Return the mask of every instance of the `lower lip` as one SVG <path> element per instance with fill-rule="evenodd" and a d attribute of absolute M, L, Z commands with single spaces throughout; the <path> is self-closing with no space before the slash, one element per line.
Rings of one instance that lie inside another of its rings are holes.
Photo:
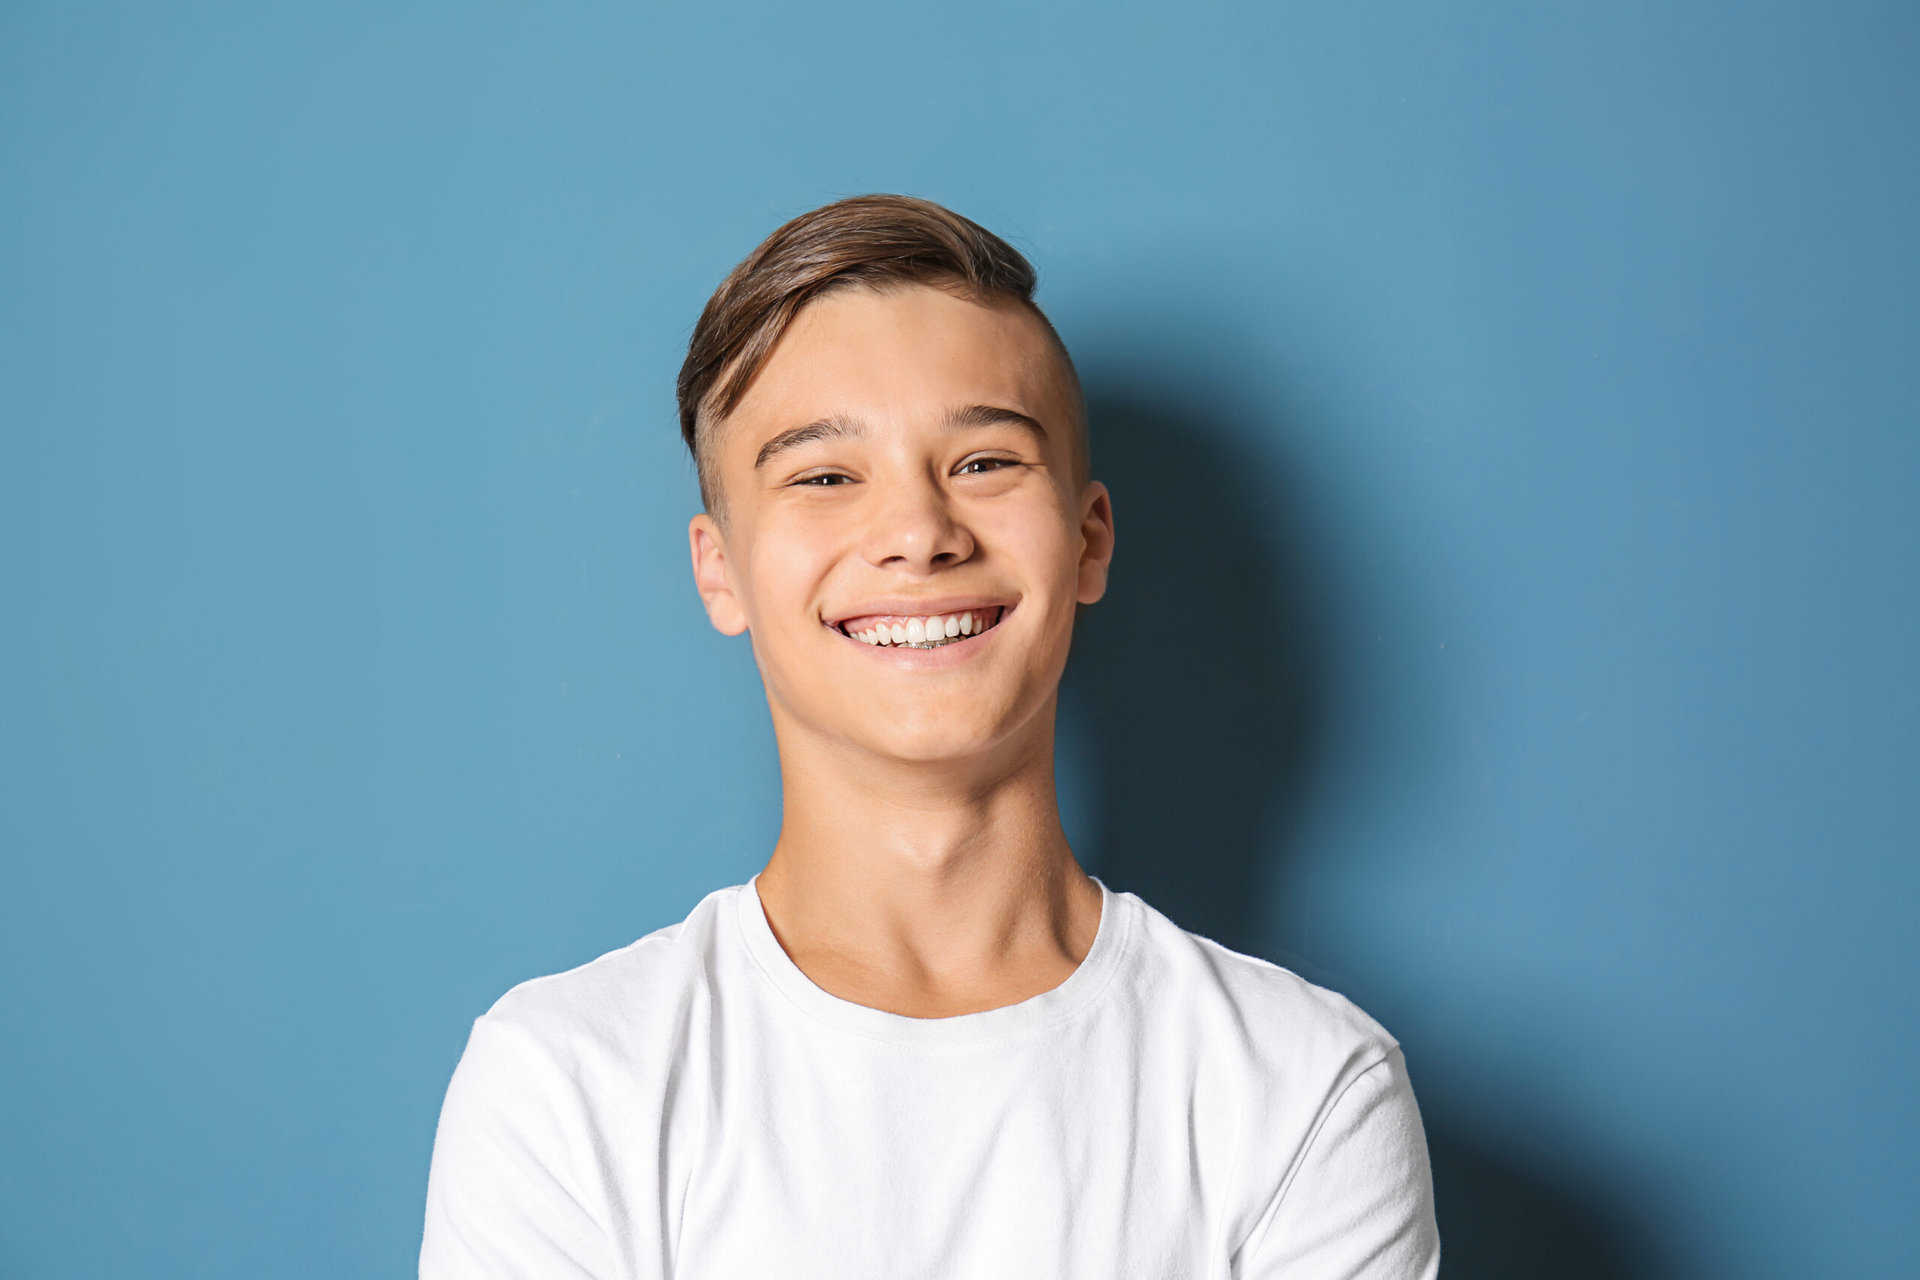
<path fill-rule="evenodd" d="M 1006 624 L 1015 608 L 1011 605 L 1003 607 L 999 622 L 985 631 L 933 649 L 920 649 L 905 645 L 872 645 L 849 636 L 830 625 L 827 629 L 846 642 L 858 648 L 877 660 L 905 669 L 920 671 L 936 670 L 957 666 L 984 651 Z"/>

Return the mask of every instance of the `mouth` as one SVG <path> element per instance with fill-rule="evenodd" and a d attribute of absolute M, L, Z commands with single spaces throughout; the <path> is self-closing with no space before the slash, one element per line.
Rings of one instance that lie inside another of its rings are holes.
<path fill-rule="evenodd" d="M 883 653 L 889 652 L 952 650 L 956 654 L 977 648 L 985 635 L 996 629 L 1013 610 L 1015 605 L 1005 604 L 928 617 L 908 617 L 897 615 L 855 619 L 823 624 L 854 643 Z"/>

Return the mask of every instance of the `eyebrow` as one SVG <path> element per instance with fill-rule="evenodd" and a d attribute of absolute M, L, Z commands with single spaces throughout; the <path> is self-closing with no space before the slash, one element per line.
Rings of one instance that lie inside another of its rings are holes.
<path fill-rule="evenodd" d="M 754 465 L 756 471 L 781 453 L 807 443 L 825 439 L 864 438 L 868 430 L 863 422 L 846 414 L 836 414 L 781 432 L 770 439 L 759 449 Z M 1024 413 L 1003 407 L 983 404 L 976 404 L 950 409 L 942 421 L 942 427 L 949 431 L 1011 424 L 1031 434 L 1043 447 L 1048 437 L 1045 427 L 1037 420 Z"/>

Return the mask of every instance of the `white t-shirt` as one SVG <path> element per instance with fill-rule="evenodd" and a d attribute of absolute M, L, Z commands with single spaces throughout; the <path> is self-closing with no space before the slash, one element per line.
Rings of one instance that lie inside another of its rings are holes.
<path fill-rule="evenodd" d="M 1133 893 L 1102 888 L 1103 913 L 1089 954 L 1060 986 L 1010 1006 L 946 1018 L 918 1019 L 848 1002 L 813 984 L 785 952 L 768 925 L 754 879 L 707 894 L 686 918 L 577 968 L 517 985 L 476 1021 L 445 1095 L 432 1155 L 419 1272 L 422 1277 L 653 1278 L 691 1280 L 913 1278 L 1420 1278 L 1437 1276 L 1439 1251 L 1425 1134 L 1399 1043 L 1352 1002 L 1283 968 L 1185 931 Z"/>

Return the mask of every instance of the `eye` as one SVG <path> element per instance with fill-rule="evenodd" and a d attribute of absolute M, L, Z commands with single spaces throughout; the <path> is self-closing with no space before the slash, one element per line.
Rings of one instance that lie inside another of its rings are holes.
<path fill-rule="evenodd" d="M 992 457 L 982 457 L 969 460 L 957 469 L 957 474 L 992 474 L 997 470 L 1024 465 L 1015 459 Z M 828 481 L 846 480 L 850 482 L 850 478 L 841 473 L 826 472 L 803 477 L 791 483 L 797 487 L 839 487 L 838 485 L 822 483 Z M 984 471 L 973 471 L 969 469 L 988 464 L 989 469 Z"/>
<path fill-rule="evenodd" d="M 995 464 L 995 469 L 1022 465 L 1018 461 L 1004 458 L 988 457 L 971 459 L 960 468 L 961 473 L 966 473 L 968 468 L 985 463 Z M 990 474 L 990 472 L 973 474 Z"/>

